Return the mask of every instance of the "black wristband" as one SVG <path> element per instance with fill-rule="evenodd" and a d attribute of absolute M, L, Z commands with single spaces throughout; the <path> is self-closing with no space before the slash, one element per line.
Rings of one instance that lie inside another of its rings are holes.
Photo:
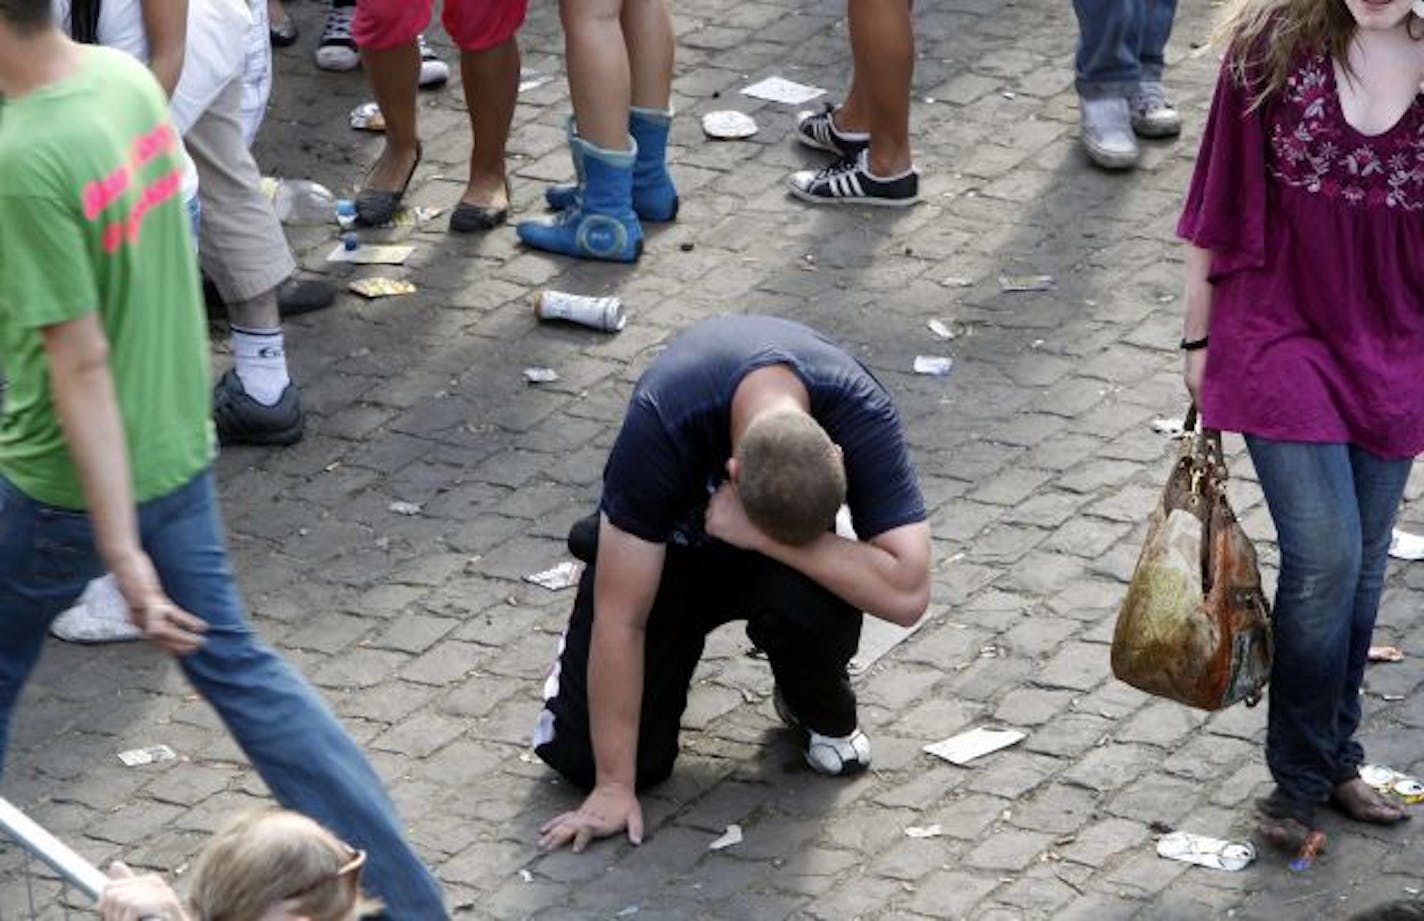
<path fill-rule="evenodd" d="M 1182 339 L 1179 346 L 1180 350 L 1185 351 L 1194 351 L 1204 349 L 1208 346 L 1209 336 L 1204 336 L 1200 338 L 1193 340 Z"/>

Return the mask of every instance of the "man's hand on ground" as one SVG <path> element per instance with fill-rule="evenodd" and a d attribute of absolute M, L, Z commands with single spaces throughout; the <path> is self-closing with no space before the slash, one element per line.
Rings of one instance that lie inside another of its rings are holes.
<path fill-rule="evenodd" d="M 185 655 L 196 651 L 204 642 L 202 634 L 208 630 L 208 623 L 176 606 L 163 591 L 151 561 L 146 554 L 140 552 L 111 567 L 113 575 L 130 611 L 130 618 L 143 632 L 148 641 L 174 654 Z"/>
<path fill-rule="evenodd" d="M 634 792 L 623 786 L 597 786 L 588 796 L 578 810 L 564 813 L 551 820 L 541 828 L 540 847 L 546 850 L 555 850 L 569 843 L 574 853 L 582 852 L 593 839 L 614 835 L 626 828 L 629 841 L 635 845 L 641 844 L 643 835 L 643 819 L 640 805 Z"/>
<path fill-rule="evenodd" d="M 709 501 L 705 519 L 705 529 L 708 535 L 741 549 L 758 551 L 767 538 L 748 517 L 735 486 L 729 479 L 719 487 Z"/>

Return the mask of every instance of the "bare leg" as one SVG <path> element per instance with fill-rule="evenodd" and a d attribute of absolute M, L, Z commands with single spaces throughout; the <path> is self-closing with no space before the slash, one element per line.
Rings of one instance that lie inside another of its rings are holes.
<path fill-rule="evenodd" d="M 909 99 L 914 63 L 914 43 L 911 7 L 908 0 L 848 0 L 850 37 L 854 64 L 854 78 L 847 106 L 836 124 L 843 131 L 868 131 L 871 137 L 869 159 L 871 171 L 880 176 L 896 175 L 909 169 L 912 163 L 909 135 Z"/>
<path fill-rule="evenodd" d="M 624 0 L 620 20 L 631 73 L 631 102 L 634 107 L 661 110 L 669 109 L 671 82 L 674 58 L 675 39 L 666 0 Z"/>
<path fill-rule="evenodd" d="M 628 128 L 631 82 L 628 53 L 619 19 L 621 4 L 618 0 L 561 0 L 561 16 L 565 32 L 566 58 L 572 102 L 579 135 L 596 147 L 620 151 L 628 150 Z"/>
<path fill-rule="evenodd" d="M 276 287 L 253 298 L 228 304 L 227 309 L 231 325 L 242 328 L 254 330 L 274 330 L 282 327 L 278 306 Z"/>
<path fill-rule="evenodd" d="M 508 198 L 505 168 L 505 148 L 517 100 L 520 69 L 520 55 L 516 38 L 512 37 L 504 43 L 484 51 L 463 51 L 461 55 L 461 74 L 471 124 L 472 142 L 469 179 L 462 201 L 495 209 L 508 207 Z"/>
<path fill-rule="evenodd" d="M 416 101 L 420 62 L 418 46 L 414 40 L 407 44 L 381 50 L 362 49 L 362 58 L 371 88 L 386 122 L 385 145 L 382 153 L 367 179 L 367 188 L 395 192 L 403 186 L 416 160 L 418 143 Z"/>

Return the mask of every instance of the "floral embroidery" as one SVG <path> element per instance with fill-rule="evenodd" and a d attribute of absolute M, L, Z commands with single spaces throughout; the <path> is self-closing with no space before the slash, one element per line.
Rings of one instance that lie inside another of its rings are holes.
<path fill-rule="evenodd" d="M 1289 185 L 1340 200 L 1352 206 L 1377 206 L 1410 211 L 1424 209 L 1424 122 L 1417 101 L 1405 114 L 1397 125 L 1378 137 L 1352 138 L 1336 95 L 1330 60 L 1324 54 L 1309 57 L 1289 79 L 1281 97 L 1267 116 L 1273 156 L 1272 175 Z"/>

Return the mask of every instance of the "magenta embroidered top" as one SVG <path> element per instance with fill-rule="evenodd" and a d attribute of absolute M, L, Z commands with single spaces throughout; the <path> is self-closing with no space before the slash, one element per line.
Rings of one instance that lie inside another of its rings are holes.
<path fill-rule="evenodd" d="M 1304 57 L 1281 94 L 1248 113 L 1250 96 L 1222 69 L 1178 231 L 1180 236 L 1213 253 L 1210 276 L 1215 291 L 1200 410 L 1206 426 L 1281 440 L 1350 443 L 1392 460 L 1424 453 L 1424 100 L 1418 98 L 1392 128 L 1374 137 L 1354 130 L 1343 117 L 1331 60 L 1320 54 Z"/>

